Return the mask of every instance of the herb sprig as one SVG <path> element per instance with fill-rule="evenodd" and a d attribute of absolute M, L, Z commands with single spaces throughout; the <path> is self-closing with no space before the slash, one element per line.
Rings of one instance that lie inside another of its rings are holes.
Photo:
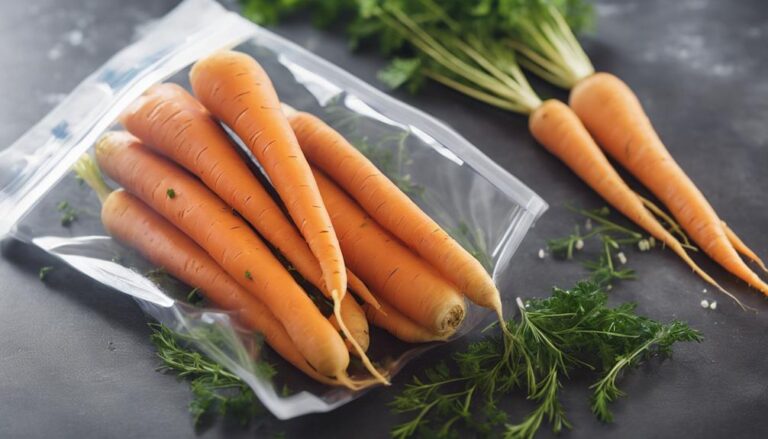
<path fill-rule="evenodd" d="M 442 364 L 424 373 L 424 378 L 416 377 L 392 403 L 394 411 L 414 415 L 410 420 L 393 428 L 392 435 L 398 439 L 429 432 L 443 438 L 461 428 L 480 434 L 490 434 L 501 430 L 505 438 L 532 438 L 544 422 L 548 422 L 555 432 L 571 427 L 558 396 L 564 379 L 577 368 L 596 372 L 599 377 L 593 386 L 592 409 L 598 418 L 606 422 L 613 420 L 608 404 L 623 394 L 615 384 L 622 373 L 653 356 L 668 357 L 675 342 L 701 340 L 699 333 L 681 322 L 662 324 L 637 314 L 632 303 L 612 308 L 607 305 L 607 294 L 595 281 L 585 281 L 570 289 L 555 288 L 552 295 L 545 299 L 518 300 L 519 320 L 509 320 L 506 325 L 512 337 L 493 336 L 472 344 L 466 351 L 453 355 L 453 369 Z M 518 389 L 526 389 L 529 400 L 535 402 L 535 408 L 521 421 L 513 424 L 497 406 L 502 397 Z M 431 425 L 446 425 L 438 430 L 430 430 Z"/>
<path fill-rule="evenodd" d="M 162 360 L 161 370 L 173 372 L 189 382 L 193 397 L 189 407 L 195 426 L 199 425 L 204 417 L 210 415 L 228 416 L 238 420 L 242 424 L 246 424 L 258 415 L 264 415 L 266 412 L 249 386 L 239 377 L 205 355 L 191 348 L 189 344 L 192 339 L 203 337 L 216 340 L 217 335 L 208 333 L 189 336 L 180 335 L 164 325 L 150 324 L 151 330 L 150 338 L 156 349 L 158 357 Z M 276 374 L 272 366 L 264 362 L 257 362 L 255 372 L 268 379 Z"/>

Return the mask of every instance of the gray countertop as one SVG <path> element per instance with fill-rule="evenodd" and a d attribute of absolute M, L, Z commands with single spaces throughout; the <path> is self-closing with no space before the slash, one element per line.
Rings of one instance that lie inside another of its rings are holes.
<path fill-rule="evenodd" d="M 438 349 L 407 367 L 392 388 L 380 388 L 335 412 L 245 429 L 220 422 L 196 433 L 186 408 L 190 395 L 186 385 L 153 370 L 159 365 L 148 339 L 147 319 L 130 298 L 114 293 L 18 241 L 3 241 L 0 281 L 0 437 L 181 437 L 258 436 L 267 432 L 285 432 L 288 437 L 384 437 L 397 419 L 385 406 L 410 375 L 466 344 L 466 339 Z M 764 0 L 598 0 L 599 27 L 584 43 L 598 69 L 614 72 L 634 88 L 669 149 L 727 222 L 762 256 L 768 257 L 768 204 L 765 194 L 768 184 L 768 6 Z M 616 423 L 606 427 L 595 420 L 588 409 L 588 380 L 576 380 L 562 396 L 575 430 L 562 435 L 575 438 L 614 437 L 768 437 L 768 336 L 768 303 L 759 295 L 704 258 L 697 257 L 702 266 L 759 313 L 745 313 L 727 299 L 702 292 L 704 285 L 669 252 L 629 253 L 630 262 L 640 279 L 622 284 L 614 293 L 615 301 L 637 301 L 641 312 L 659 320 L 682 319 L 704 332 L 704 343 L 678 347 L 672 360 L 640 369 L 621 380 L 629 396 L 615 404 Z M 173 8 L 175 0 L 29 0 L 21 2 L 0 1 L 0 145 L 7 146 L 45 114 L 83 78 L 133 38 L 147 22 Z M 545 198 L 552 206 L 525 240 L 512 263 L 510 296 L 545 296 L 553 285 L 568 286 L 584 275 L 578 264 L 536 257 L 546 239 L 566 233 L 576 219 L 563 206 L 568 202 L 595 208 L 603 203 L 562 164 L 531 140 L 524 117 L 499 111 L 436 85 L 429 85 L 417 97 L 396 91 L 399 98 L 442 119 Z M 275 29 L 281 34 L 372 83 L 383 61 L 374 54 L 350 54 L 341 32 L 320 32 L 301 20 L 291 20 Z M 565 98 L 565 92 L 534 82 L 541 95 Z M 37 279 L 39 267 L 56 265 L 45 284 Z M 715 298 L 720 305 L 715 312 L 701 309 L 698 302 Z M 522 416 L 520 404 L 511 407 L 513 419 Z"/>

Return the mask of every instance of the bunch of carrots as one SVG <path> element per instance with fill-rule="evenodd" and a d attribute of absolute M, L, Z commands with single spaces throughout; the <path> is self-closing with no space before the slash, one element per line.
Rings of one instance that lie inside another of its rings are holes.
<path fill-rule="evenodd" d="M 531 133 L 542 146 L 562 161 L 579 177 L 616 209 L 670 249 L 704 280 L 742 304 L 698 266 L 686 251 L 687 236 L 679 240 L 672 234 L 679 225 L 711 259 L 752 287 L 768 295 L 768 286 L 747 264 L 741 255 L 767 272 L 765 264 L 720 218 L 701 192 L 674 159 L 654 129 L 638 98 L 626 83 L 611 73 L 597 72 L 569 26 L 569 21 L 585 21 L 578 15 L 588 9 L 581 0 L 527 0 L 488 2 L 416 0 L 405 2 L 393 0 L 343 0 L 329 7 L 339 20 L 352 21 L 349 30 L 355 44 L 364 39 L 377 40 L 383 53 L 399 56 L 378 76 L 393 88 L 408 84 L 413 91 L 426 77 L 490 105 L 527 116 Z M 568 105 L 556 99 L 541 100 L 526 78 L 524 68 L 552 84 L 571 90 Z M 668 209 L 671 215 L 635 192 L 616 171 L 608 156 L 623 166 L 658 198 Z M 275 7 L 276 12 L 285 13 L 301 8 L 313 9 L 314 2 L 297 0 L 289 5 Z M 670 224 L 672 230 L 665 229 L 660 219 Z"/>
<path fill-rule="evenodd" d="M 74 169 L 94 189 L 102 203 L 101 219 L 108 234 L 139 251 L 151 262 L 200 291 L 216 306 L 235 312 L 241 324 L 264 335 L 266 342 L 285 359 L 318 382 L 356 389 L 378 382 L 388 384 L 388 376 L 368 359 L 369 322 L 412 344 L 447 339 L 460 327 L 466 312 L 465 296 L 478 305 L 493 309 L 501 319 L 500 294 L 481 265 L 336 131 L 314 116 L 282 107 L 268 75 L 252 57 L 233 51 L 222 51 L 194 64 L 190 76 L 194 96 L 178 85 L 165 83 L 151 87 L 119 117 L 125 131 L 108 132 L 99 139 L 95 148 L 96 161 L 86 154 Z M 333 314 L 327 318 L 292 276 L 283 260 L 333 303 Z M 253 171 L 221 124 L 225 124 L 240 138 L 259 163 L 270 183 Z M 349 374 L 350 353 L 360 358 L 372 376 L 352 378 Z M 103 181 L 102 171 L 123 189 L 114 191 Z"/>

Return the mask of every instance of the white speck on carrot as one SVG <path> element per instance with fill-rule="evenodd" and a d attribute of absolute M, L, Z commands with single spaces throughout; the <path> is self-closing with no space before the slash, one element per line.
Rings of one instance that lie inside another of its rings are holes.
<path fill-rule="evenodd" d="M 706 300 L 702 300 L 700 303 L 701 307 L 705 309 L 709 308 L 709 302 Z"/>

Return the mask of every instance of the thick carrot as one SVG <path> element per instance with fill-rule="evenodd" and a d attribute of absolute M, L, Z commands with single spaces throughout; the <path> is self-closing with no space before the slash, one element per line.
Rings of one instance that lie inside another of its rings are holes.
<path fill-rule="evenodd" d="M 302 276 L 320 289 L 326 296 L 335 300 L 341 300 L 338 295 L 334 298 L 323 282 L 320 266 L 304 240 L 235 149 L 228 136 L 202 105 L 184 89 L 176 84 L 167 83 L 154 86 L 132 104 L 121 116 L 120 120 L 125 127 L 148 147 L 178 163 L 197 176 L 215 193 L 236 210 L 255 227 L 257 231 L 293 264 Z M 347 328 L 345 323 L 348 319 L 355 320 L 358 326 L 356 334 L 364 334 L 359 325 L 366 322 L 361 307 L 339 306 L 338 311 L 339 327 L 346 338 L 356 338 Z M 366 324 L 364 338 L 355 339 L 358 345 L 369 343 Z M 361 358 L 365 356 L 365 348 L 357 353 Z M 351 316 L 345 313 L 358 313 Z"/>
<path fill-rule="evenodd" d="M 176 162 L 201 179 L 215 193 L 238 212 L 297 269 L 302 276 L 329 296 L 330 292 L 323 281 L 320 265 L 308 246 L 297 230 L 263 186 L 236 150 L 229 137 L 203 106 L 181 86 L 171 83 L 163 83 L 151 87 L 121 115 L 120 121 L 126 129 L 148 147 Z M 375 299 L 357 277 L 347 272 L 350 286 L 363 300 L 376 305 Z"/>
<path fill-rule="evenodd" d="M 730 296 L 722 287 L 696 264 L 689 256 L 678 240 L 671 235 L 645 207 L 642 201 L 621 178 L 592 138 L 574 112 L 565 103 L 552 99 L 546 101 L 531 114 L 529 121 L 530 131 L 539 143 L 565 163 L 572 171 L 615 208 L 636 224 L 667 246 L 704 280 Z"/>
<path fill-rule="evenodd" d="M 328 291 L 344 296 L 347 287 L 346 271 L 341 251 L 327 211 L 311 174 L 309 166 L 281 109 L 278 97 L 267 74 L 253 58 L 245 54 L 232 51 L 222 51 L 196 62 L 190 73 L 190 79 L 195 95 L 211 113 L 231 127 L 244 142 L 263 167 L 295 223 L 319 262 Z"/>
<path fill-rule="evenodd" d="M 441 336 L 431 332 L 413 321 L 385 302 L 381 301 L 381 308 L 377 309 L 367 304 L 363 305 L 367 317 L 371 324 L 381 328 L 403 341 L 410 343 L 420 343 L 445 340 L 450 334 Z"/>
<path fill-rule="evenodd" d="M 284 326 L 292 341 L 313 368 L 323 375 L 336 378 L 345 383 L 349 382 L 346 372 L 349 358 L 344 342 L 282 265 L 244 221 L 232 213 L 231 209 L 193 177 L 172 163 L 145 148 L 130 134 L 123 132 L 110 132 L 101 137 L 96 147 L 96 154 L 99 165 L 105 173 L 178 227 L 201 247 L 231 276 L 247 291 L 262 301 Z"/>
<path fill-rule="evenodd" d="M 501 301 L 499 293 L 491 278 L 479 262 L 464 249 L 363 155 L 332 128 L 316 117 L 308 113 L 299 112 L 289 115 L 289 120 L 301 147 L 310 163 L 323 171 L 356 200 L 363 209 L 388 231 L 404 242 L 407 246 L 432 265 L 447 279 L 452 282 L 471 300 L 479 305 L 493 309 L 501 316 Z"/>
<path fill-rule="evenodd" d="M 574 111 L 604 150 L 631 173 L 668 207 L 670 212 L 698 246 L 717 263 L 755 288 L 768 295 L 768 286 L 741 259 L 728 237 L 719 217 L 703 195 L 672 157 L 654 129 L 639 100 L 630 88 L 616 76 L 606 73 L 597 73 L 582 80 L 571 90 L 569 102 Z"/>
<path fill-rule="evenodd" d="M 465 306 L 463 298 L 453 285 L 442 278 L 436 270 L 409 250 L 369 217 L 358 205 L 327 177 L 313 168 L 313 173 L 324 200 L 327 205 L 347 263 L 380 297 L 429 330 L 441 336 L 453 333 L 465 317 Z"/>

